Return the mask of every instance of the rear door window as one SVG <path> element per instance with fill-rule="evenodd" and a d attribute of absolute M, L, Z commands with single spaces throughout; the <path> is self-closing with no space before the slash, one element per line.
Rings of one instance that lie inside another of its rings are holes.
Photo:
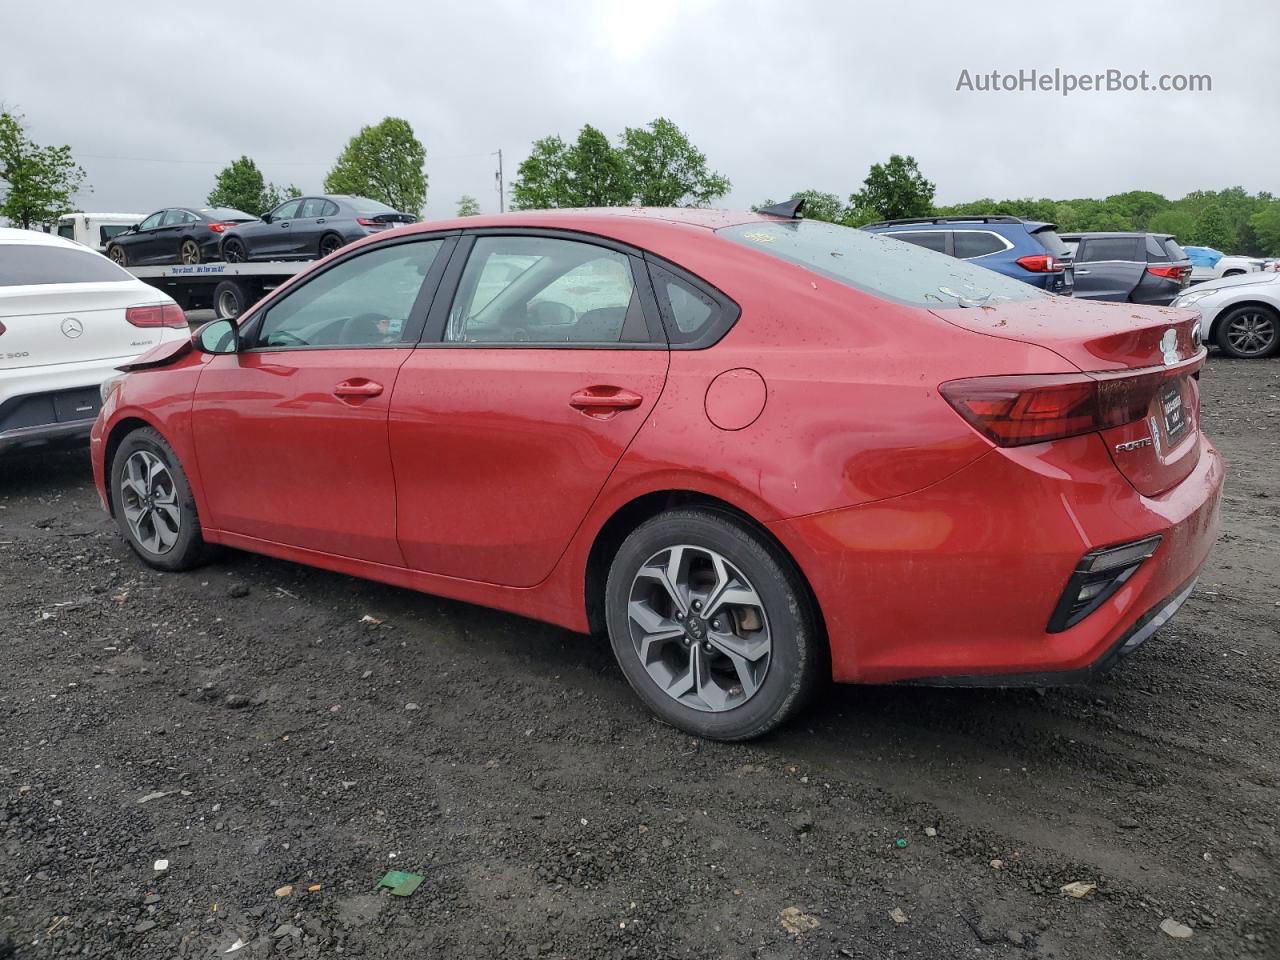
<path fill-rule="evenodd" d="M 131 275 L 97 252 L 40 244 L 0 244 L 0 286 L 37 285 L 69 283 L 120 282 L 131 280 Z"/>
<path fill-rule="evenodd" d="M 186 211 L 178 209 L 174 209 L 166 212 L 162 222 L 162 226 L 169 226 L 182 225 L 188 222 L 190 215 Z"/>
<path fill-rule="evenodd" d="M 947 231 L 937 231 L 903 232 L 891 232 L 884 235 L 941 253 L 946 253 L 946 245 Z"/>
<path fill-rule="evenodd" d="M 1083 238 L 1075 259 L 1080 262 L 1123 261 L 1130 262 L 1139 261 L 1139 238 Z M 1145 254 L 1140 258 L 1145 261 Z"/>
<path fill-rule="evenodd" d="M 303 202 L 299 216 L 302 218 L 314 218 L 323 216 L 326 202 L 323 198 L 308 198 Z"/>
<path fill-rule="evenodd" d="M 996 234 L 986 231 L 974 231 L 958 230 L 953 233 L 953 255 L 959 259 L 973 259 L 1004 251 L 1009 248 L 1009 244 Z"/>

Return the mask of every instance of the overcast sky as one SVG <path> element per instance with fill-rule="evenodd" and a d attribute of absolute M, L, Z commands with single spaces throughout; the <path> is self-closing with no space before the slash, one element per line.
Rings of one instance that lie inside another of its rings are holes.
<path fill-rule="evenodd" d="M 858 187 L 870 164 L 894 152 L 914 154 L 943 204 L 988 196 L 1097 196 L 1144 188 L 1171 196 L 1234 185 L 1280 193 L 1280 14 L 1270 2 L 1033 2 L 665 2 L 361 2 L 149 3 L 122 3 L 5 3 L 0 11 L 0 102 L 22 111 L 37 142 L 71 144 L 93 191 L 80 197 L 83 209 L 134 212 L 203 202 L 218 169 L 242 153 L 254 157 L 268 179 L 316 192 L 339 150 L 360 126 L 393 114 L 407 119 L 427 148 L 428 217 L 452 215 L 459 195 L 474 194 L 485 211 L 497 210 L 493 152 L 502 147 L 509 180 L 533 139 L 555 133 L 570 139 L 587 122 L 611 135 L 663 115 L 677 123 L 734 184 L 722 206 L 741 207 L 810 187 L 846 195 Z M 1212 92 L 957 93 L 960 73 L 1040 71 L 1211 74 Z"/>

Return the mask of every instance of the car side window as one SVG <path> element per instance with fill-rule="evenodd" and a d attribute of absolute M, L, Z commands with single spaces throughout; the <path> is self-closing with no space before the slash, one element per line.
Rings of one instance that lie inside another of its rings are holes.
<path fill-rule="evenodd" d="M 172 209 L 165 213 L 162 223 L 163 226 L 181 225 L 186 223 L 188 215 L 184 210 Z"/>
<path fill-rule="evenodd" d="M 336 216 L 339 212 L 339 208 L 337 204 L 327 199 L 323 201 L 323 206 L 319 215 L 319 216 L 330 217 Z"/>
<path fill-rule="evenodd" d="M 736 311 L 728 311 L 705 291 L 658 264 L 650 263 L 649 270 L 662 319 L 670 344 L 708 345 L 723 335 L 737 315 Z"/>
<path fill-rule="evenodd" d="M 1150 262 L 1169 262 L 1170 258 L 1168 251 L 1165 248 L 1155 237 L 1148 235 L 1145 238 L 1145 243 L 1146 259 Z"/>
<path fill-rule="evenodd" d="M 1077 262 L 1133 261 L 1137 259 L 1137 240 L 1133 238 L 1087 238 L 1082 241 L 1076 258 Z M 1145 255 L 1141 258 L 1145 260 Z"/>
<path fill-rule="evenodd" d="M 1007 248 L 1003 240 L 994 233 L 983 231 L 955 231 L 953 235 L 953 255 L 960 259 L 971 259 L 984 256 L 1003 251 Z"/>
<path fill-rule="evenodd" d="M 893 238 L 914 244 L 941 253 L 946 253 L 946 231 L 925 231 L 923 232 L 891 232 L 886 235 Z"/>
<path fill-rule="evenodd" d="M 326 201 L 322 198 L 308 198 L 303 201 L 299 215 L 302 218 L 312 218 L 322 216 Z"/>
<path fill-rule="evenodd" d="M 650 338 L 628 255 L 590 243 L 547 237 L 520 236 L 498 237 L 483 236 L 476 239 L 451 308 L 444 340 L 459 343 L 599 344 L 647 342 Z"/>
<path fill-rule="evenodd" d="M 401 344 L 403 332 L 426 276 L 444 241 L 438 239 L 381 246 L 342 261 L 287 293 L 268 308 L 252 339 L 254 348 L 361 347 Z"/>
<path fill-rule="evenodd" d="M 287 220 L 298 217 L 298 211 L 302 203 L 302 199 L 296 199 L 287 202 L 281 205 L 271 212 L 271 217 L 273 221 Z"/>
<path fill-rule="evenodd" d="M 165 211 L 159 211 L 149 216 L 143 220 L 139 226 L 139 230 L 148 230 L 153 229 L 159 226 L 165 214 Z"/>

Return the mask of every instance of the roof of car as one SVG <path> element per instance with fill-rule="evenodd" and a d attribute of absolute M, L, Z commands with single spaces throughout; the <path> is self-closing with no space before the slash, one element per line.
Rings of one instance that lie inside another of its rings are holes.
<path fill-rule="evenodd" d="M 54 246 L 61 246 L 81 250 L 87 249 L 81 244 L 54 234 L 48 234 L 41 231 L 0 227 L 0 243 L 19 243 L 42 244 Z"/>
<path fill-rule="evenodd" d="M 499 227 L 519 225 L 549 227 L 580 228 L 593 222 L 600 223 L 619 220 L 626 220 L 678 224 L 713 230 L 742 223 L 783 219 L 753 212 L 702 208 L 672 207 L 630 207 L 574 208 L 516 211 L 500 214 L 480 215 L 429 222 L 430 229 Z"/>
<path fill-rule="evenodd" d="M 1101 232 L 1077 232 L 1059 233 L 1060 237 L 1064 239 L 1091 238 L 1121 238 L 1126 239 L 1150 236 L 1165 239 L 1173 238 L 1174 234 L 1145 231 L 1103 231 Z"/>
<path fill-rule="evenodd" d="M 1036 228 L 1053 227 L 1053 224 L 1040 221 L 1033 221 L 1009 215 L 989 214 L 974 214 L 972 215 L 954 215 L 892 219 L 865 224 L 863 228 L 910 226 L 950 226 L 966 223 L 999 224 L 1017 224 Z"/>

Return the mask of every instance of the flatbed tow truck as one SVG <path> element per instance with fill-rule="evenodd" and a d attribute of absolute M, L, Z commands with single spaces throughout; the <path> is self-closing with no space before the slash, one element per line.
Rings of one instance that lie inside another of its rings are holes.
<path fill-rule="evenodd" d="M 308 267 L 313 261 L 276 261 L 272 262 L 242 262 L 238 263 L 212 262 L 192 265 L 180 264 L 149 266 L 127 266 L 126 270 L 139 279 L 168 293 L 185 310 L 212 308 L 218 317 L 235 319 L 267 292 Z"/>

